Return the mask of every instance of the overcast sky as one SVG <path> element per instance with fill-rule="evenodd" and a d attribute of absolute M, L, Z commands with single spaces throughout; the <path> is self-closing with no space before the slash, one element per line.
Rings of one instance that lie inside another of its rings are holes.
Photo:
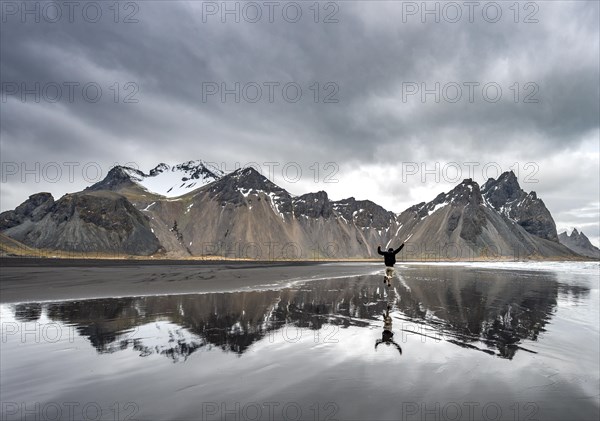
<path fill-rule="evenodd" d="M 91 2 L 2 2 L 1 45 L 1 210 L 13 209 L 34 192 L 49 191 L 56 197 L 79 190 L 102 177 L 114 163 L 132 165 L 146 172 L 161 162 L 173 164 L 195 159 L 217 163 L 227 171 L 252 163 L 258 164 L 266 175 L 295 195 L 324 189 L 335 200 L 351 196 L 371 200 L 397 213 L 420 201 L 428 201 L 470 175 L 480 183 L 502 171 L 515 170 L 524 191 L 535 190 L 553 214 L 560 232 L 577 227 L 599 245 L 600 42 L 598 1 L 588 1 L 490 2 L 428 2 L 425 9 L 422 2 L 380 1 L 310 2 L 226 2 L 172 1 Z"/>

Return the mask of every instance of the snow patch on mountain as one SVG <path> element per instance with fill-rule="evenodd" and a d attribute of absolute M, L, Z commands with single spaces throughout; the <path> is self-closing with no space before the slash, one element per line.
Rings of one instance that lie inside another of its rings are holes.
<path fill-rule="evenodd" d="M 221 170 L 200 160 L 186 162 L 173 166 L 163 163 L 159 164 L 147 174 L 135 169 L 123 167 L 123 169 L 130 179 L 148 191 L 159 194 L 166 197 L 172 198 L 181 196 L 221 178 L 224 174 Z"/>
<path fill-rule="evenodd" d="M 247 198 L 249 195 L 253 190 L 254 189 L 249 189 L 239 188 L 239 192 L 241 193 L 244 198 Z"/>
<path fill-rule="evenodd" d="M 279 206 L 281 201 L 281 197 L 277 195 L 277 194 L 273 192 L 269 192 L 268 195 L 270 202 L 271 206 L 275 213 L 277 213 L 285 222 L 285 217 L 283 212 L 281 211 Z"/>
<path fill-rule="evenodd" d="M 155 202 L 153 202 L 146 207 L 147 208 L 142 209 L 142 211 L 149 211 L 150 207 L 151 207 L 157 203 Z"/>
<path fill-rule="evenodd" d="M 446 202 L 436 204 L 429 212 L 428 210 L 428 216 L 434 213 L 439 209 L 444 207 L 449 204 Z"/>

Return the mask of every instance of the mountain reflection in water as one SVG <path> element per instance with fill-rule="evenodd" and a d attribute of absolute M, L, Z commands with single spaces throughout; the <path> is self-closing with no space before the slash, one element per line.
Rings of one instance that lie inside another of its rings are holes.
<path fill-rule="evenodd" d="M 390 289 L 380 284 L 380 275 L 314 281 L 283 290 L 99 299 L 54 303 L 26 303 L 12 306 L 17 320 L 34 322 L 45 312 L 50 320 L 72 326 L 80 336 L 86 337 L 100 354 L 133 349 L 142 357 L 159 353 L 175 361 L 185 361 L 189 355 L 199 350 L 216 348 L 241 355 L 254 344 L 278 329 L 293 327 L 317 331 L 332 326 L 337 328 L 382 326 L 382 314 L 390 303 L 395 330 L 403 335 L 422 335 L 449 342 L 462 347 L 475 349 L 503 358 L 512 359 L 518 350 L 529 351 L 521 345 L 523 340 L 536 341 L 553 315 L 560 295 L 572 297 L 575 302 L 590 293 L 587 287 L 560 284 L 552 273 L 529 273 L 524 281 L 521 272 L 501 271 L 478 276 L 482 272 L 430 267 L 399 271 Z"/>

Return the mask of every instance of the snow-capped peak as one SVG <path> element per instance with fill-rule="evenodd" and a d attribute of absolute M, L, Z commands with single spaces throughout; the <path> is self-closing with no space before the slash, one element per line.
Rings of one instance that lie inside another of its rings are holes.
<path fill-rule="evenodd" d="M 224 174 L 221 170 L 200 160 L 195 160 L 172 166 L 162 162 L 146 174 L 133 168 L 124 167 L 123 169 L 132 180 L 148 191 L 168 197 L 178 197 L 221 178 Z"/>

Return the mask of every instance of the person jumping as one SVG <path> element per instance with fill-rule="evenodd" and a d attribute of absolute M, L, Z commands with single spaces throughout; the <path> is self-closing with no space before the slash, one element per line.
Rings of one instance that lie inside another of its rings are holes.
<path fill-rule="evenodd" d="M 384 256 L 384 262 L 386 267 L 385 274 L 383 282 L 387 283 L 388 288 L 391 284 L 390 285 L 390 281 L 394 274 L 394 265 L 396 261 L 395 255 L 401 251 L 404 246 L 403 242 L 400 247 L 397 249 L 390 248 L 386 251 L 382 251 L 380 246 L 377 247 L 378 254 Z"/>

